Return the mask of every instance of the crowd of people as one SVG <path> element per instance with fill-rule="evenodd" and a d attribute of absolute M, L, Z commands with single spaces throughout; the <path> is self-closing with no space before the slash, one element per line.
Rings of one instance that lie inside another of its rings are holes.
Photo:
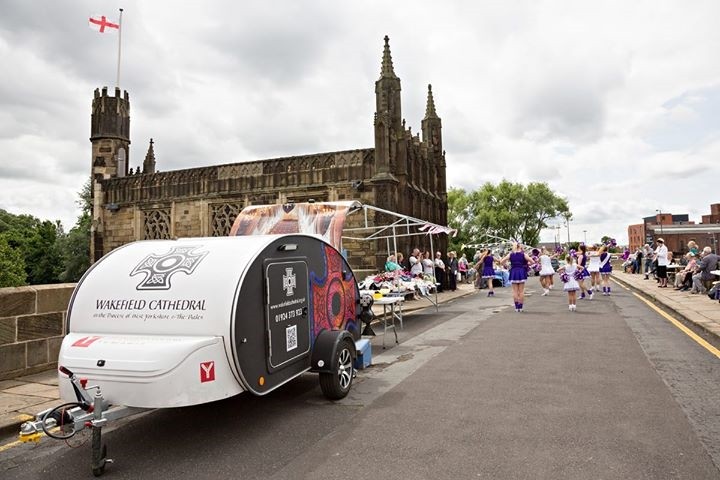
<path fill-rule="evenodd" d="M 658 288 L 668 288 L 668 280 L 671 275 L 667 267 L 674 267 L 674 280 L 671 286 L 680 291 L 688 292 L 692 294 L 708 294 L 717 278 L 712 272 L 720 269 L 719 258 L 716 252 L 709 246 L 700 249 L 696 241 L 690 240 L 687 245 L 687 253 L 676 258 L 672 252 L 668 250 L 663 238 L 657 238 L 655 250 L 648 243 L 632 253 L 625 252 L 623 266 L 626 273 L 643 274 L 646 280 L 654 279 L 658 284 Z M 717 286 L 713 292 L 717 292 Z"/>
<path fill-rule="evenodd" d="M 491 249 L 478 250 L 471 261 L 463 254 L 458 259 L 455 251 L 450 251 L 444 259 L 440 251 L 433 254 L 415 247 L 406 262 L 401 252 L 389 256 L 385 267 L 387 272 L 402 271 L 413 277 L 429 277 L 434 279 L 439 293 L 445 290 L 455 291 L 459 282 L 474 283 L 475 288 L 487 288 L 489 297 L 494 296 L 494 283 L 498 281 L 504 286 L 510 284 L 516 313 L 524 310 L 525 284 L 530 275 L 537 275 L 543 290 L 542 296 L 547 296 L 554 287 L 554 279 L 556 272 L 563 284 L 563 291 L 567 293 L 569 311 L 577 311 L 577 299 L 592 300 L 595 293 L 602 291 L 602 295 L 611 296 L 610 276 L 612 272 L 611 257 L 607 245 L 589 246 L 582 244 L 575 250 L 565 251 L 561 249 L 551 253 L 545 248 L 527 250 L 522 244 L 514 242 L 509 252 L 497 257 Z M 682 257 L 682 268 L 675 273 L 674 289 L 696 293 L 707 293 L 709 289 L 719 287 L 711 285 L 716 278 L 711 272 L 718 269 L 718 257 L 709 246 L 700 250 L 695 242 L 688 242 L 688 253 Z M 649 280 L 651 275 L 657 282 L 659 288 L 668 288 L 668 266 L 672 265 L 673 255 L 667 248 L 663 239 L 658 237 L 654 250 L 647 244 L 632 254 L 627 250 L 623 256 L 623 266 L 626 272 L 642 274 Z"/>
<path fill-rule="evenodd" d="M 446 290 L 455 291 L 459 282 L 473 283 L 477 289 L 487 288 L 489 297 L 494 296 L 495 281 L 512 288 L 514 305 L 517 312 L 523 312 L 525 294 L 524 285 L 530 275 L 539 275 L 544 297 L 554 286 L 555 265 L 559 266 L 558 257 L 564 257 L 566 265 L 559 268 L 558 273 L 571 274 L 576 271 L 581 273 L 582 277 L 564 280 L 570 309 L 575 310 L 575 292 L 579 290 L 581 299 L 587 297 L 591 299 L 595 288 L 599 289 L 602 282 L 604 295 L 610 295 L 610 288 L 608 280 L 610 264 L 609 257 L 604 248 L 597 252 L 597 262 L 594 258 L 594 253 L 589 255 L 583 244 L 578 252 L 572 251 L 566 256 L 559 252 L 551 254 L 545 249 L 526 252 L 522 244 L 516 242 L 504 256 L 498 256 L 489 248 L 477 251 L 471 262 L 464 253 L 458 259 L 455 251 L 449 251 L 445 259 L 439 250 L 434 256 L 427 249 L 423 252 L 418 248 L 413 249 L 406 262 L 401 252 L 388 256 L 384 270 L 417 278 L 433 278 L 438 292 Z M 585 285 L 585 277 L 592 279 L 590 287 Z M 590 257 L 590 266 L 585 267 Z"/>

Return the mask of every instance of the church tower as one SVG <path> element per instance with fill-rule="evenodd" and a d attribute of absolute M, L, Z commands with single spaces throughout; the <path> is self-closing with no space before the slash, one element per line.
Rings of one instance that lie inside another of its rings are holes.
<path fill-rule="evenodd" d="M 375 82 L 376 110 L 374 122 L 375 136 L 375 178 L 379 180 L 396 180 L 392 174 L 395 168 L 397 157 L 398 140 L 403 137 L 401 105 L 401 91 L 400 80 L 394 72 L 389 43 L 389 36 L 384 36 L 385 43 L 382 60 L 380 78 Z"/>
<path fill-rule="evenodd" d="M 440 205 L 446 204 L 447 197 L 446 186 L 446 174 L 445 153 L 443 149 L 442 134 L 442 123 L 436 112 L 433 94 L 431 85 L 429 83 L 428 90 L 425 116 L 421 122 L 423 143 L 427 146 L 427 154 L 428 164 L 431 174 L 430 179 L 432 183 L 430 190 L 436 197 Z M 440 209 L 437 213 L 439 217 L 434 219 L 439 223 L 445 225 L 447 221 L 446 209 Z"/>
<path fill-rule="evenodd" d="M 400 88 L 400 80 L 394 72 L 389 43 L 389 36 L 384 36 L 385 41 L 382 59 L 380 78 L 375 82 L 376 108 L 374 119 L 375 146 L 374 151 L 374 174 L 369 182 L 374 192 L 375 206 L 392 211 L 397 211 L 398 205 L 398 191 L 399 179 L 394 175 L 398 162 L 399 144 L 404 135 L 402 121 Z M 379 217 L 376 221 L 383 221 Z"/>
<path fill-rule="evenodd" d="M 122 97 L 120 88 L 115 88 L 115 96 L 109 96 L 107 87 L 103 87 L 102 91 L 95 89 L 92 105 L 91 121 L 92 167 L 91 191 L 93 203 L 91 234 L 91 262 L 98 260 L 103 254 L 103 232 L 104 216 L 113 210 L 113 206 L 104 204 L 103 180 L 126 176 L 129 168 L 130 124 L 130 111 L 129 96 L 127 90 Z"/>

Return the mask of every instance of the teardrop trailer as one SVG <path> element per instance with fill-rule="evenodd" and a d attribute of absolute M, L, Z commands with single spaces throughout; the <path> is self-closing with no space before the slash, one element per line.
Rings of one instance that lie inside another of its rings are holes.
<path fill-rule="evenodd" d="M 38 441 L 42 431 L 52 438 L 65 439 L 86 428 L 91 429 L 92 473 L 99 477 L 107 464 L 106 449 L 101 440 L 101 430 L 108 422 L 151 408 L 180 407 L 212 402 L 247 391 L 262 396 L 308 371 L 318 373 L 321 390 L 328 399 L 341 399 L 348 394 L 354 377 L 355 341 L 360 339 L 361 321 L 368 323 L 372 317 L 368 302 L 362 301 L 351 267 L 333 246 L 316 236 L 301 234 L 263 235 L 140 241 L 117 248 L 95 263 L 75 287 L 68 310 L 68 333 L 62 343 L 59 358 L 59 388 L 64 404 L 38 414 L 35 420 L 21 425 L 21 441 Z"/>

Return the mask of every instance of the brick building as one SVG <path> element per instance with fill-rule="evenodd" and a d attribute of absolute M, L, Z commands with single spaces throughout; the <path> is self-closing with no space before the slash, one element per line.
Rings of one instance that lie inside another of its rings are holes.
<path fill-rule="evenodd" d="M 706 246 L 711 246 L 717 253 L 720 240 L 720 203 L 710 205 L 711 214 L 702 216 L 702 223 L 698 224 L 689 220 L 688 214 L 676 215 L 668 213 L 660 213 L 643 219 L 643 223 L 628 226 L 629 249 L 633 250 L 646 244 L 654 245 L 656 239 L 662 236 L 669 250 L 680 256 L 687 252 L 687 243 L 694 239 L 701 249 Z"/>
<path fill-rule="evenodd" d="M 442 122 L 436 112 L 432 88 L 428 85 L 425 116 L 421 122 L 421 132 L 414 135 L 402 116 L 400 79 L 395 74 L 388 40 L 385 36 L 380 75 L 375 84 L 376 108 L 373 121 L 375 147 L 226 164 L 158 173 L 152 138 L 141 168 L 134 171 L 130 166 L 130 106 L 128 93 L 116 88 L 114 96 L 109 95 L 107 88 L 95 91 L 91 119 L 93 219 L 91 234 L 91 254 L 93 261 L 115 248 L 134 240 L 200 236 L 222 236 L 228 234 L 238 212 L 248 205 L 284 203 L 288 202 L 353 200 L 442 225 L 447 223 L 446 164 L 442 141 Z M 384 264 L 387 247 L 381 242 L 343 243 L 351 263 L 356 268 L 376 268 Z M 400 239 L 398 247 L 407 253 L 417 240 Z M 442 251 L 446 250 L 447 239 L 440 235 L 433 243 Z M 387 220 L 379 213 L 377 218 L 370 220 L 380 224 Z M 350 216 L 348 226 L 353 226 Z"/>

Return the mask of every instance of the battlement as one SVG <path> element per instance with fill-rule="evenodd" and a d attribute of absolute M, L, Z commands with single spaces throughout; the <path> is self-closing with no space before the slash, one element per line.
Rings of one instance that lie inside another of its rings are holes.
<path fill-rule="evenodd" d="M 99 88 L 96 88 L 94 92 L 94 99 L 97 99 L 101 97 L 112 98 L 120 99 L 121 89 L 117 87 L 115 89 L 115 93 L 114 97 L 109 97 L 108 92 L 108 87 L 104 86 L 102 89 L 102 94 Z M 125 90 L 122 99 L 129 103 L 129 94 L 127 90 Z"/>
<path fill-rule="evenodd" d="M 92 104 L 91 127 L 91 141 L 107 138 L 112 138 L 121 140 L 130 143 L 130 111 L 129 94 L 125 91 L 122 97 L 120 88 L 115 88 L 114 96 L 108 95 L 108 86 L 101 89 L 95 89 Z"/>

